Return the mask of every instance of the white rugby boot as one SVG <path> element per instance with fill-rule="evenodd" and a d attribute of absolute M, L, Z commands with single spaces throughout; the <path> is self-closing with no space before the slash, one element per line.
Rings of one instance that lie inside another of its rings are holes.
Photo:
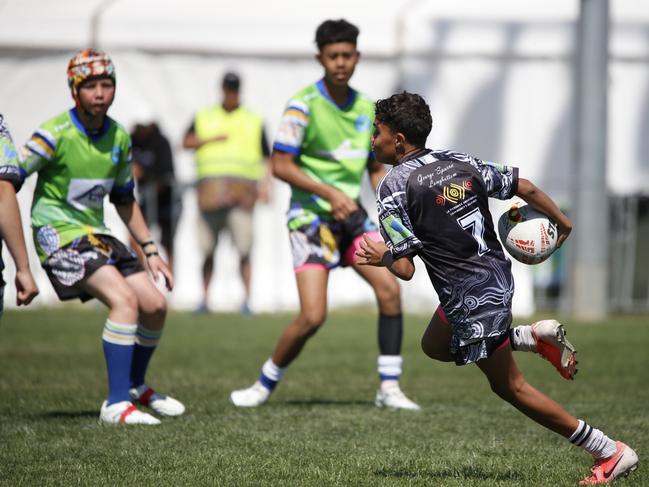
<path fill-rule="evenodd" d="M 101 407 L 100 414 L 100 422 L 117 425 L 118 424 L 132 424 L 155 425 L 161 424 L 159 420 L 150 414 L 140 411 L 129 401 L 122 401 L 108 406 L 105 400 Z"/>
<path fill-rule="evenodd" d="M 565 379 L 572 380 L 577 372 L 576 348 L 566 339 L 566 332 L 562 324 L 555 320 L 542 320 L 531 324 L 532 335 L 535 341 L 537 353 L 550 362 Z"/>
<path fill-rule="evenodd" d="M 403 393 L 398 385 L 395 385 L 384 390 L 380 389 L 377 392 L 375 400 L 375 405 L 380 408 L 399 409 L 414 411 L 420 411 L 421 407 L 410 399 Z"/>
<path fill-rule="evenodd" d="M 182 415 L 185 411 L 185 406 L 179 401 L 169 396 L 165 396 L 158 393 L 145 384 L 138 387 L 130 389 L 129 394 L 134 401 L 144 406 L 152 409 L 161 416 L 173 417 Z"/>
<path fill-rule="evenodd" d="M 265 387 L 257 380 L 253 385 L 247 388 L 233 391 L 230 395 L 230 400 L 236 407 L 256 407 L 265 403 L 270 398 L 271 391 Z"/>

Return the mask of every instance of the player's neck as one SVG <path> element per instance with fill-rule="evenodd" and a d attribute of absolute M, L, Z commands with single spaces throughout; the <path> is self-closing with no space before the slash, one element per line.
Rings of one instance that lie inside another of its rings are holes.
<path fill-rule="evenodd" d="M 335 85 L 331 83 L 325 78 L 324 81 L 324 85 L 328 95 L 337 105 L 341 106 L 345 104 L 348 98 L 349 94 L 349 85 Z"/>
<path fill-rule="evenodd" d="M 77 107 L 76 114 L 84 128 L 91 132 L 100 130 L 103 127 L 105 115 L 94 116 L 89 114 L 81 107 Z"/>

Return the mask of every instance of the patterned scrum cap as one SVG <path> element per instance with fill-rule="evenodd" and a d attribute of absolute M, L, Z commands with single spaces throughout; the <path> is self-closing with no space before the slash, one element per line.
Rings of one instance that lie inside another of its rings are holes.
<path fill-rule="evenodd" d="M 116 78 L 114 65 L 108 55 L 104 52 L 93 49 L 85 49 L 78 52 L 69 62 L 67 71 L 68 83 L 71 88 L 77 88 L 84 82 L 92 77 L 105 77 L 111 79 L 115 82 Z"/>

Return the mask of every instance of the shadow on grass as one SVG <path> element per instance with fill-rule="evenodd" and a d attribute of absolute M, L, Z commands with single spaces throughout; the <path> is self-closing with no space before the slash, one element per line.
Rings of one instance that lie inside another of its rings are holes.
<path fill-rule="evenodd" d="M 317 399 L 299 400 L 289 400 L 284 402 L 283 404 L 291 406 L 355 406 L 365 406 L 374 405 L 374 403 L 370 401 L 350 400 L 341 400 L 321 399 Z"/>
<path fill-rule="evenodd" d="M 98 418 L 100 413 L 96 410 L 91 411 L 52 411 L 39 414 L 38 417 L 44 418 L 55 419 L 69 419 L 92 418 Z"/>
<path fill-rule="evenodd" d="M 519 481 L 525 479 L 519 473 L 511 471 L 505 472 L 490 472 L 478 467 L 468 466 L 451 468 L 437 470 L 385 469 L 375 470 L 373 473 L 378 476 L 384 477 L 401 478 L 448 479 L 446 478 L 461 479 L 472 479 L 502 481 Z"/>

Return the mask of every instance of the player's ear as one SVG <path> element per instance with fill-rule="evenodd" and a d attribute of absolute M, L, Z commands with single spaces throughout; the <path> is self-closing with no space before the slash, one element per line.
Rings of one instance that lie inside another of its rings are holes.
<path fill-rule="evenodd" d="M 397 132 L 394 136 L 394 140 L 395 148 L 398 152 L 402 151 L 405 152 L 405 147 L 407 140 L 403 133 L 399 132 Z"/>

